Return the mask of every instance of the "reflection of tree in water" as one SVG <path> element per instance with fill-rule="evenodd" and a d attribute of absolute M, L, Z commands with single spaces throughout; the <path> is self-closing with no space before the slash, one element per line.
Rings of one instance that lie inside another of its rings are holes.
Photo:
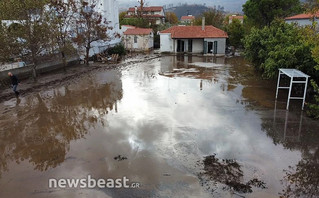
<path fill-rule="evenodd" d="M 295 167 L 287 167 L 288 170 L 284 170 L 285 175 L 282 181 L 284 188 L 282 194 L 286 197 L 319 197 L 319 143 L 318 125 L 317 123 L 306 118 L 304 118 L 304 123 L 300 134 L 298 134 L 299 126 L 292 122 L 288 122 L 286 130 L 286 134 L 284 133 L 285 129 L 285 122 L 281 119 L 277 119 L 274 123 L 274 119 L 272 117 L 262 118 L 262 130 L 266 132 L 267 136 L 272 137 L 274 144 L 282 144 L 286 149 L 295 150 L 300 150 L 302 154 L 302 158 Z M 290 115 L 293 119 L 296 115 Z"/>
<path fill-rule="evenodd" d="M 88 79 L 88 88 L 84 90 L 79 87 L 75 90 L 65 87 L 54 90 L 54 94 L 49 96 L 45 95 L 47 92 L 27 98 L 26 105 L 18 109 L 16 114 L 9 113 L 2 115 L 4 122 L 0 122 L 0 127 L 3 127 L 5 133 L 0 134 L 0 173 L 8 170 L 7 163 L 10 161 L 16 161 L 16 163 L 27 160 L 33 165 L 36 170 L 44 171 L 50 168 L 54 168 L 64 161 L 71 141 L 82 138 L 88 132 L 89 128 L 94 127 L 97 122 L 104 124 L 102 116 L 105 115 L 116 106 L 117 101 L 122 99 L 122 84 L 118 75 L 112 82 L 105 84 L 98 84 L 92 79 Z"/>
<path fill-rule="evenodd" d="M 319 148 L 312 155 L 302 159 L 296 166 L 296 168 L 290 167 L 289 166 L 289 170 L 285 170 L 286 174 L 283 181 L 285 185 L 285 189 L 282 193 L 287 197 L 319 197 Z"/>
<path fill-rule="evenodd" d="M 253 192 L 252 189 L 254 187 L 262 188 L 266 188 L 265 183 L 255 178 L 250 180 L 247 182 L 243 182 L 243 172 L 240 165 L 235 160 L 227 159 L 223 159 L 221 160 L 216 157 L 216 154 L 211 156 L 207 156 L 203 161 L 204 168 L 204 172 L 199 174 L 199 177 L 201 181 L 202 186 L 206 186 L 208 190 L 212 187 L 210 183 L 212 182 L 218 182 L 225 185 L 224 190 L 233 190 L 240 193 L 249 193 Z M 213 192 L 216 189 L 212 189 Z"/>

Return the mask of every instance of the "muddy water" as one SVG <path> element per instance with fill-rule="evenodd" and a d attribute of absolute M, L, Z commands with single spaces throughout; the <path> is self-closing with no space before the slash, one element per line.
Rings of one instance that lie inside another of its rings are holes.
<path fill-rule="evenodd" d="M 167 56 L 144 63 L 133 65 L 124 70 L 113 70 L 88 73 L 63 85 L 57 85 L 37 93 L 29 94 L 17 100 L 15 98 L 0 104 L 0 186 L 0 197 L 277 197 L 284 195 L 307 197 L 318 196 L 319 140 L 319 124 L 307 118 L 301 111 L 300 102 L 293 103 L 290 112 L 285 111 L 285 92 L 281 92 L 279 101 L 275 103 L 275 82 L 263 80 L 241 57 L 223 58 L 177 56 Z M 137 189 L 82 189 L 78 188 L 52 189 L 48 188 L 48 178 L 85 178 L 89 175 L 96 179 L 121 178 L 125 176 L 132 182 L 137 182 L 142 186 Z"/>

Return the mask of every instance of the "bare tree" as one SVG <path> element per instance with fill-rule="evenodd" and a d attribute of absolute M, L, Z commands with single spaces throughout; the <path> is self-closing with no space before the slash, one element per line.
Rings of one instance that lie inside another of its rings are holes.
<path fill-rule="evenodd" d="M 87 66 L 89 63 L 89 53 L 93 42 L 101 41 L 105 41 L 108 40 L 107 30 L 110 29 L 107 25 L 108 24 L 105 19 L 103 19 L 102 15 L 96 9 L 97 3 L 95 2 L 86 2 L 82 1 L 79 8 L 78 8 L 76 24 L 76 36 L 75 40 L 78 45 L 84 47 L 86 51 L 85 59 Z"/>
<path fill-rule="evenodd" d="M 72 34 L 72 29 L 74 24 L 76 11 L 76 4 L 74 0 L 62 1 L 64 0 L 51 0 L 50 5 L 51 13 L 52 11 L 51 18 L 52 18 L 51 22 L 52 30 L 54 30 L 53 35 L 55 43 L 53 44 L 58 46 L 59 51 L 61 54 L 64 67 L 65 68 L 67 64 L 66 58 L 66 54 L 70 53 L 75 50 L 74 49 L 71 42 L 73 41 L 71 40 Z"/>

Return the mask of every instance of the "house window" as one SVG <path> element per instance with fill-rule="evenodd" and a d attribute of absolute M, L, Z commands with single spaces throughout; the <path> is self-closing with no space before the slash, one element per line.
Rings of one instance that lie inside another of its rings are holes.
<path fill-rule="evenodd" d="M 136 36 L 134 36 L 134 43 L 137 43 L 138 37 Z"/>

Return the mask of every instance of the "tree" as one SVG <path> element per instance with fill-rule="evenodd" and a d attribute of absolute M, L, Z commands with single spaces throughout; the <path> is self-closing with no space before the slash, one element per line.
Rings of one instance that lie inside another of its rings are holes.
<path fill-rule="evenodd" d="M 122 20 L 120 24 L 121 25 L 130 25 L 141 28 L 148 28 L 149 26 L 149 22 L 146 20 L 142 18 L 126 18 Z"/>
<path fill-rule="evenodd" d="M 16 55 L 21 55 L 21 53 L 30 53 L 33 64 L 33 77 L 36 78 L 36 73 L 37 59 L 38 55 L 45 52 L 48 48 L 49 44 L 49 40 L 47 39 L 51 33 L 49 26 L 49 18 L 46 17 L 46 8 L 45 6 L 49 3 L 48 0 L 40 0 L 36 1 L 32 0 L 13 0 L 9 1 L 0 1 L 0 7 L 1 19 L 14 19 L 19 26 L 19 28 L 15 29 L 14 34 L 9 36 L 13 36 L 16 41 L 18 40 L 19 47 L 17 46 L 21 51 Z"/>
<path fill-rule="evenodd" d="M 2 62 L 6 62 L 12 60 L 12 58 L 20 54 L 21 50 L 19 41 L 13 36 L 15 30 L 21 27 L 18 24 L 14 24 L 8 27 L 6 24 L 2 23 L 0 23 L 0 61 Z"/>
<path fill-rule="evenodd" d="M 269 78 L 273 78 L 277 76 L 279 68 L 295 68 L 305 72 L 313 77 L 317 75 L 316 71 L 314 67 L 316 64 L 313 59 L 311 51 L 311 46 L 303 41 L 303 36 L 298 28 L 293 25 L 288 24 L 283 21 L 274 21 L 270 26 L 266 26 L 262 29 L 252 28 L 251 33 L 244 38 L 245 55 L 247 59 L 251 61 L 256 68 L 263 72 L 263 76 Z"/>
<path fill-rule="evenodd" d="M 87 65 L 89 65 L 89 53 L 93 42 L 102 41 L 102 42 L 107 40 L 108 39 L 107 30 L 108 30 L 107 23 L 103 18 L 101 14 L 95 10 L 96 6 L 96 2 L 86 2 L 82 1 L 79 5 L 77 16 L 76 25 L 76 36 L 75 40 L 77 44 L 84 47 L 86 51 L 85 60 Z"/>
<path fill-rule="evenodd" d="M 127 14 L 127 12 L 123 11 L 125 12 L 120 12 L 119 17 L 119 19 L 120 25 L 121 23 Z"/>
<path fill-rule="evenodd" d="M 51 0 L 50 4 L 51 12 L 49 17 L 51 18 L 50 23 L 52 28 L 53 42 L 54 47 L 58 47 L 59 51 L 61 54 L 64 67 L 66 66 L 66 54 L 70 53 L 75 50 L 74 49 L 71 42 L 72 28 L 73 22 L 75 21 L 76 5 L 75 1 L 73 0 L 64 1 L 56 0 Z"/>
<path fill-rule="evenodd" d="M 202 18 L 205 17 L 205 25 L 210 25 L 214 26 L 218 28 L 222 28 L 224 24 L 223 24 L 225 17 L 223 13 L 219 10 L 215 9 L 210 9 L 210 10 L 203 13 L 202 14 L 201 16 L 196 18 L 194 24 L 197 25 L 202 25 Z"/>
<path fill-rule="evenodd" d="M 165 17 L 166 17 L 166 21 L 171 24 L 176 25 L 174 24 L 178 24 L 178 18 L 175 13 L 171 12 L 166 12 Z"/>
<path fill-rule="evenodd" d="M 248 20 L 251 20 L 257 27 L 270 26 L 271 23 L 274 19 L 286 17 L 301 12 L 301 5 L 299 0 L 248 0 L 243 6 L 243 10 L 245 14 L 248 18 Z"/>
<path fill-rule="evenodd" d="M 242 23 L 237 19 L 234 19 L 230 24 L 226 26 L 226 32 L 228 33 L 230 44 L 236 48 L 237 48 L 243 45 L 242 44 L 241 40 L 243 39 L 244 35 L 244 27 Z"/>

